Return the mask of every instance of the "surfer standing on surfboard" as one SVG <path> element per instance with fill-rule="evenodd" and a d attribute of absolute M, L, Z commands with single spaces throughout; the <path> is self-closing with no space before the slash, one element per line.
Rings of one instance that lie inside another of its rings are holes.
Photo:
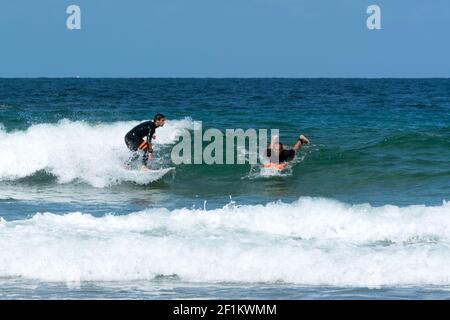
<path fill-rule="evenodd" d="M 165 122 L 165 116 L 159 113 L 154 116 L 153 121 L 146 121 L 136 126 L 128 132 L 125 136 L 125 142 L 129 150 L 130 150 L 134 153 L 127 162 L 127 166 L 138 159 L 140 155 L 139 151 L 143 151 L 141 170 L 148 170 L 147 165 L 147 161 L 152 159 L 152 145 L 151 140 L 155 138 L 155 131 L 158 127 L 162 127 Z"/>
<path fill-rule="evenodd" d="M 288 162 L 293 160 L 297 151 L 301 149 L 302 144 L 308 144 L 311 142 L 302 134 L 301 134 L 291 149 L 284 149 L 283 144 L 278 142 L 278 136 L 273 136 L 271 142 L 266 151 L 268 156 L 272 160 L 279 160 L 274 162 L 272 161 L 263 165 L 264 168 L 274 168 L 278 170 L 283 170 L 287 166 Z"/>

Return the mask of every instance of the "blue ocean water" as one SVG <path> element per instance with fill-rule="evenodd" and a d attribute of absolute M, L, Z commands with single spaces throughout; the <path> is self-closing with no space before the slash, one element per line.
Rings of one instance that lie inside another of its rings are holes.
<path fill-rule="evenodd" d="M 0 298 L 134 298 L 149 299 L 174 298 L 323 298 L 449 298 L 450 274 L 446 267 L 450 260 L 450 170 L 450 79 L 80 79 L 0 79 Z M 282 142 L 290 146 L 302 132 L 313 142 L 302 148 L 292 168 L 281 176 L 264 176 L 258 167 L 246 165 L 173 165 L 169 155 L 180 131 L 193 129 L 201 120 L 203 129 L 279 129 Z M 155 160 L 150 164 L 153 169 L 176 167 L 162 178 L 156 175 L 143 179 L 124 170 L 121 165 L 129 155 L 123 140 L 124 134 L 138 122 L 151 119 L 156 112 L 165 113 L 168 123 L 156 132 Z"/>

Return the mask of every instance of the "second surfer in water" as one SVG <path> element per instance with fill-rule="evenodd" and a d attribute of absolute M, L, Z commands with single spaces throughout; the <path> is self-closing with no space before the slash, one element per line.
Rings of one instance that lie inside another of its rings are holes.
<path fill-rule="evenodd" d="M 274 168 L 279 170 L 283 170 L 287 166 L 288 162 L 292 161 L 295 157 L 296 151 L 301 149 L 302 144 L 308 144 L 311 142 L 302 134 L 301 134 L 291 149 L 284 149 L 284 145 L 278 142 L 278 136 L 273 136 L 271 142 L 266 151 L 266 155 L 271 161 L 263 165 L 264 168 Z"/>
<path fill-rule="evenodd" d="M 142 164 L 140 168 L 142 170 L 148 170 L 147 165 L 147 161 L 152 159 L 152 152 L 153 152 L 151 140 L 155 138 L 155 130 L 158 128 L 163 126 L 165 122 L 165 116 L 161 114 L 156 114 L 153 121 L 147 121 L 140 124 L 136 126 L 128 132 L 125 136 L 125 142 L 129 150 L 130 150 L 134 153 L 127 162 L 127 166 L 138 159 L 140 155 L 139 151 L 143 152 L 142 159 Z"/>

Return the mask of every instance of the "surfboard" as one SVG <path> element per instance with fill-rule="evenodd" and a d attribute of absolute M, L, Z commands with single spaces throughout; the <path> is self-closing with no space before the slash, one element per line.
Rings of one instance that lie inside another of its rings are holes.
<path fill-rule="evenodd" d="M 281 171 L 285 169 L 287 167 L 287 163 L 275 164 L 277 163 L 270 163 L 262 165 L 262 168 L 265 169 Z"/>
<path fill-rule="evenodd" d="M 175 170 L 175 167 L 170 167 L 168 168 L 155 169 L 143 170 L 138 170 L 134 169 L 132 170 L 124 169 L 122 173 L 122 180 L 134 182 L 140 184 L 147 184 L 159 180 L 169 173 Z"/>
<path fill-rule="evenodd" d="M 282 177 L 289 176 L 293 173 L 291 171 L 291 167 L 286 163 L 281 164 L 269 163 L 271 164 L 266 164 L 261 166 L 259 172 L 259 177 L 269 178 L 272 177 Z"/>

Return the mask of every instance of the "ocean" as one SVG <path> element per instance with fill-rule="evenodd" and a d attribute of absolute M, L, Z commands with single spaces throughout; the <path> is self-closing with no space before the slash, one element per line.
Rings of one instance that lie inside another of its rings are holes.
<path fill-rule="evenodd" d="M 0 79 L 0 299 L 197 299 L 450 299 L 450 153 L 450 79 L 74 79 Z M 194 128 L 201 121 L 203 129 L 279 129 L 281 142 L 291 146 L 301 132 L 311 140 L 311 145 L 303 146 L 292 166 L 284 174 L 264 175 L 258 166 L 246 164 L 223 165 L 191 164 L 172 164 L 171 153 L 180 133 Z M 144 178 L 122 168 L 129 155 L 123 136 L 139 122 L 151 119 L 158 111 L 167 117 L 166 125 L 156 131 L 154 160 L 150 162 L 151 169 L 176 168 L 162 177 L 149 174 Z"/>

